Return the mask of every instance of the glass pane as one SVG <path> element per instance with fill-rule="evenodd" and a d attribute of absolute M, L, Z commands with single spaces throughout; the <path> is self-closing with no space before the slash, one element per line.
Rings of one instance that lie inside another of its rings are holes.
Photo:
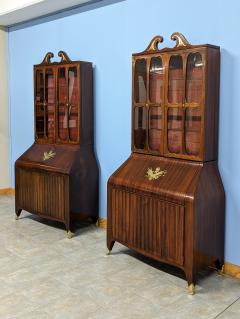
<path fill-rule="evenodd" d="M 36 91 L 36 103 L 43 103 L 44 101 L 44 78 L 43 71 L 41 70 L 37 70 L 36 73 L 36 85 L 35 83 Z"/>
<path fill-rule="evenodd" d="M 67 140 L 68 138 L 68 118 L 67 97 L 67 87 L 66 72 L 65 68 L 60 68 L 58 71 L 58 122 L 58 134 L 59 138 L 63 140 Z"/>
<path fill-rule="evenodd" d="M 199 53 L 193 53 L 188 56 L 187 63 L 187 73 L 186 94 L 186 98 L 187 102 L 192 103 L 190 102 L 201 103 L 202 91 L 203 71 L 203 67 L 201 54 Z"/>
<path fill-rule="evenodd" d="M 180 56 L 173 56 L 170 58 L 169 67 L 169 74 L 168 95 L 168 99 L 169 103 L 182 103 L 183 101 L 184 84 L 183 73 L 183 66 L 182 57 Z"/>
<path fill-rule="evenodd" d="M 46 134 L 49 139 L 53 139 L 54 138 L 55 128 L 55 84 L 53 70 L 51 69 L 47 69 L 45 75 L 45 85 L 46 89 L 45 93 L 47 106 L 46 119 L 47 126 L 47 130 Z"/>
<path fill-rule="evenodd" d="M 134 84 L 135 98 L 135 102 L 138 103 L 146 103 L 146 95 L 147 97 L 146 90 L 147 86 L 146 85 L 147 80 L 146 79 L 146 60 L 144 59 L 140 59 L 142 60 L 137 60 L 135 64 L 135 69 Z"/>
<path fill-rule="evenodd" d="M 150 70 L 150 100 L 152 103 L 156 103 L 159 104 L 163 102 L 163 89 L 164 85 L 163 78 L 163 71 L 162 60 L 160 57 L 156 57 L 151 59 Z"/>
<path fill-rule="evenodd" d="M 134 113 L 134 144 L 136 148 L 140 149 L 144 149 L 146 144 L 146 125 L 147 115 L 146 108 L 144 107 L 136 107 Z"/>
<path fill-rule="evenodd" d="M 78 97 L 79 91 L 78 87 L 77 68 L 75 67 L 71 67 L 70 69 L 69 67 L 68 85 L 69 105 L 69 134 L 70 140 L 75 141 L 77 141 L 78 137 L 78 107 L 79 95 Z"/>
<path fill-rule="evenodd" d="M 149 148 L 152 150 L 156 151 L 160 151 L 161 140 L 162 132 L 162 108 L 160 107 L 151 107 L 149 111 L 149 138 L 148 136 L 149 143 Z"/>
<path fill-rule="evenodd" d="M 185 130 L 185 145 L 187 154 L 192 155 L 198 155 L 200 150 L 200 143 L 201 123 L 201 112 L 199 107 L 195 107 L 197 108 L 188 108 L 186 109 Z"/>
<path fill-rule="evenodd" d="M 180 153 L 182 149 L 182 130 L 183 112 L 182 108 L 170 108 L 168 109 L 167 122 L 168 132 L 167 136 L 168 144 L 168 148 L 169 152 L 174 153 Z"/>
<path fill-rule="evenodd" d="M 36 104 L 36 134 L 38 138 L 44 138 L 44 107 L 43 103 L 41 104 Z"/>

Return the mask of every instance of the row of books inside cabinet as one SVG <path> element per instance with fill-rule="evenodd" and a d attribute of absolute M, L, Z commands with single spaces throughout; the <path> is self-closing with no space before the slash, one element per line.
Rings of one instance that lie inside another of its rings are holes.
<path fill-rule="evenodd" d="M 202 93 L 203 71 L 201 55 L 197 53 L 189 56 L 187 67 L 186 84 L 184 78 L 182 60 L 180 56 L 175 56 L 170 60 L 168 80 L 168 101 L 171 103 L 183 103 L 184 90 L 186 89 L 186 94 L 185 92 L 187 102 L 192 103 L 199 103 L 201 99 Z M 153 58 L 151 61 L 149 79 L 149 98 L 151 103 L 161 104 L 163 101 L 164 76 L 162 62 L 160 58 Z M 138 60 L 135 65 L 135 85 L 135 103 L 146 103 L 147 97 L 147 86 L 146 65 L 146 61 L 142 60 Z"/>
<path fill-rule="evenodd" d="M 185 111 L 185 120 L 183 124 L 183 110 L 180 108 L 169 108 L 167 118 L 167 133 L 168 149 L 170 153 L 175 153 L 179 154 L 180 153 L 185 152 L 190 155 L 198 155 L 200 150 L 200 143 L 201 121 L 201 112 L 199 107 L 194 108 L 187 108 Z M 184 139 L 182 138 L 184 133 Z"/>
<path fill-rule="evenodd" d="M 168 94 L 168 103 L 182 103 L 183 101 L 185 87 L 183 79 L 173 79 L 169 81 Z M 190 79 L 192 80 L 187 80 L 186 91 L 186 101 L 189 103 L 200 103 L 202 95 L 202 80 L 196 79 L 197 80 Z M 159 78 L 150 82 L 150 102 L 157 104 L 162 104 L 164 97 L 164 90 L 163 81 L 161 78 L 154 74 L 154 78 Z M 146 103 L 146 87 L 144 81 L 141 79 L 139 79 L 138 84 L 138 88 L 137 93 L 135 96 L 135 101 L 138 103 Z"/>
<path fill-rule="evenodd" d="M 65 115 L 59 115 L 58 135 L 60 140 L 67 141 L 68 139 L 68 134 L 69 136 L 70 141 L 77 141 L 78 135 L 78 114 L 74 114 L 69 116 Z M 53 139 L 55 134 L 55 113 L 53 112 L 48 112 L 46 118 L 47 127 L 46 128 L 46 137 L 50 139 Z M 44 138 L 44 116 L 37 116 L 36 119 L 36 131 L 38 138 Z"/>
<path fill-rule="evenodd" d="M 201 116 L 200 107 L 194 108 L 187 108 L 184 115 L 183 109 L 179 108 L 169 108 L 167 116 L 167 146 L 170 153 L 185 153 L 197 156 L 200 150 Z M 150 150 L 155 151 L 159 151 L 162 143 L 162 107 L 150 107 L 149 114 L 147 117 L 147 109 L 143 107 L 136 107 L 134 117 L 134 144 L 137 149 L 145 149 L 147 144 Z M 149 119 L 148 126 L 148 136 L 147 133 L 147 118 Z M 148 143 L 145 141 L 148 137 Z"/>
<path fill-rule="evenodd" d="M 66 78 L 60 78 L 59 80 L 58 93 L 58 99 L 59 103 L 66 104 L 67 102 L 72 104 L 77 105 L 79 99 L 78 94 L 78 85 L 77 78 L 73 77 L 72 76 L 69 80 L 69 85 L 67 85 L 67 83 Z M 46 86 L 45 91 L 45 98 L 47 103 L 55 103 L 55 93 L 54 80 L 52 77 L 48 77 L 48 86 Z M 38 102 L 43 103 L 44 99 L 44 87 L 38 88 L 40 87 L 37 87 L 36 92 L 36 102 Z"/>
<path fill-rule="evenodd" d="M 69 116 L 65 113 L 66 114 L 59 114 L 59 118 L 58 123 L 59 123 L 58 128 L 58 135 L 60 139 L 64 141 L 68 140 L 68 133 L 69 135 L 69 139 L 72 141 L 77 141 L 78 135 L 78 116 L 77 114 L 73 114 Z"/>

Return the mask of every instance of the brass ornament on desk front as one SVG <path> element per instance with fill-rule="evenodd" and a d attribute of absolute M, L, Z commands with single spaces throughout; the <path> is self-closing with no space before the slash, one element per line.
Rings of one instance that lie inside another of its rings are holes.
<path fill-rule="evenodd" d="M 156 180 L 162 176 L 166 175 L 167 171 L 168 170 L 161 170 L 160 166 L 159 168 L 158 166 L 155 170 L 151 168 L 148 168 L 146 175 L 146 176 L 150 181 L 152 180 Z"/>
<path fill-rule="evenodd" d="M 43 156 L 43 160 L 45 161 L 51 159 L 55 157 L 56 153 L 51 150 L 48 152 L 44 152 Z"/>

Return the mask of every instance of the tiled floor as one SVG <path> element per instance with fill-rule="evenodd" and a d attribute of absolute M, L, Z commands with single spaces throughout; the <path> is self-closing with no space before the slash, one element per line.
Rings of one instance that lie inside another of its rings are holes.
<path fill-rule="evenodd" d="M 205 277 L 201 274 L 196 290 L 197 294 L 193 296 L 189 296 L 186 291 L 186 283 L 180 271 L 146 259 L 130 251 L 119 244 L 115 244 L 112 255 L 105 257 L 105 231 L 92 225 L 82 224 L 76 232 L 75 236 L 71 240 L 67 239 L 63 226 L 45 221 L 23 211 L 20 219 L 16 222 L 14 214 L 14 197 L 0 197 L 0 281 L 1 285 L 0 294 L 0 318 L 7 319 L 45 319 L 49 318 L 66 319 L 153 319 L 209 318 L 227 319 L 240 319 L 240 280 L 220 276 L 214 272 Z"/>

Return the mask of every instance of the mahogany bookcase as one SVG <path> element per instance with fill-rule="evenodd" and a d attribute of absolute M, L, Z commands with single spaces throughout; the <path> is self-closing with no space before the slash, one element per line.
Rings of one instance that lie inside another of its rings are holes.
<path fill-rule="evenodd" d="M 108 180 L 108 213 L 107 246 L 111 252 L 115 240 L 149 257 L 181 268 L 185 272 L 190 294 L 194 294 L 197 270 L 202 266 L 213 265 L 222 268 L 224 258 L 225 195 L 217 164 L 218 154 L 219 77 L 220 65 L 220 48 L 212 45 L 190 45 L 182 34 L 175 33 L 170 37 L 177 42 L 175 47 L 159 49 L 158 44 L 164 40 L 161 36 L 155 36 L 145 51 L 133 55 L 132 62 L 133 73 L 132 90 L 132 154 Z"/>
<path fill-rule="evenodd" d="M 91 217 L 95 222 L 98 217 L 98 168 L 93 149 L 93 100 L 92 91 L 93 85 L 92 64 L 88 62 L 71 61 L 65 52 L 61 51 L 57 54 L 61 57 L 61 62 L 51 62 L 54 53 L 48 52 L 41 64 L 34 66 L 34 105 L 35 139 L 34 143 L 15 163 L 16 216 L 18 219 L 22 209 L 46 218 L 62 222 L 66 225 L 68 237 L 72 237 L 71 224 L 74 219 Z"/>

